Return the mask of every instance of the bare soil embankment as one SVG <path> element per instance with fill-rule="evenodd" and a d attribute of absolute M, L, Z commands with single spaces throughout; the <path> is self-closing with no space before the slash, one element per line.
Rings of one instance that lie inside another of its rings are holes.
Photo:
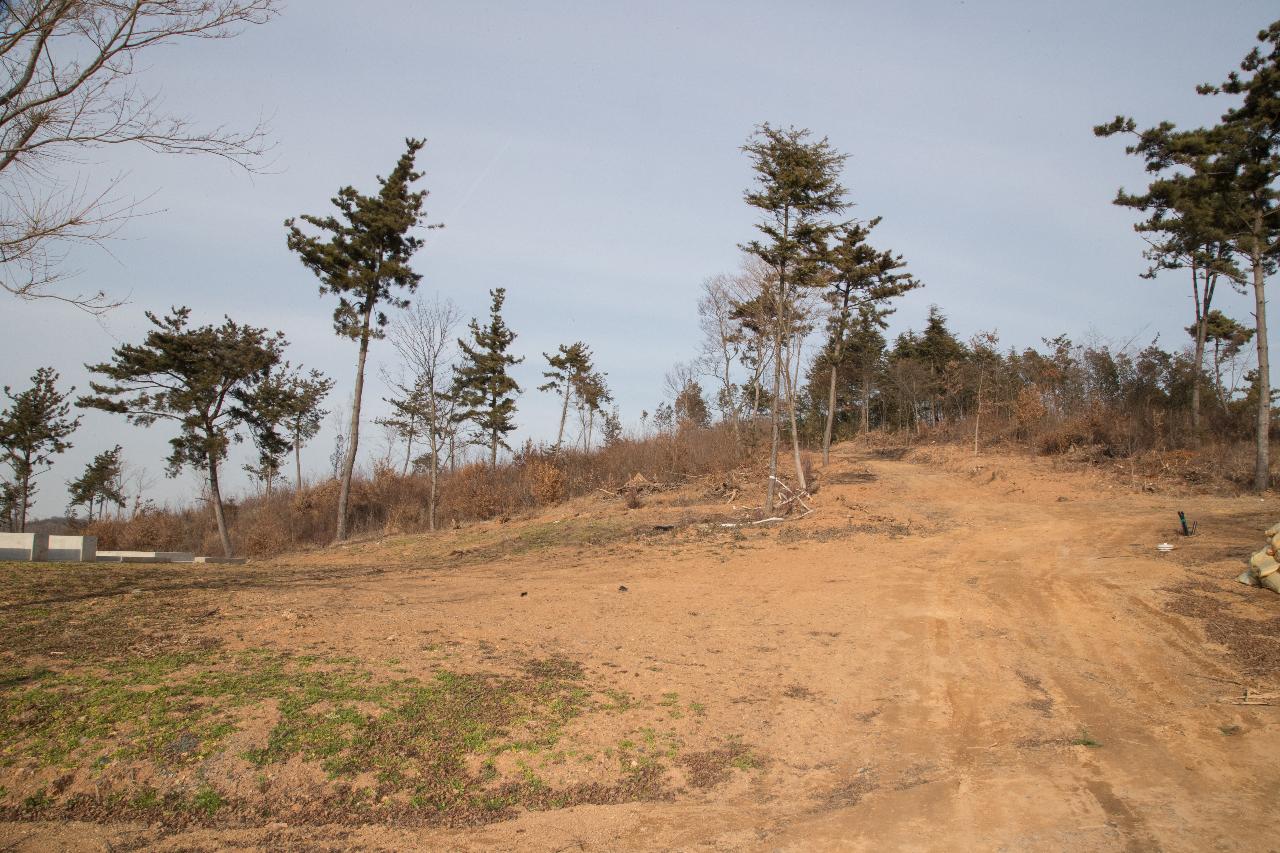
<path fill-rule="evenodd" d="M 1263 850 L 1276 846 L 1270 812 L 1280 792 L 1280 706 L 1238 703 L 1280 688 L 1280 597 L 1231 581 L 1280 510 L 1274 500 L 1136 494 L 1101 476 L 1056 472 L 1040 461 L 925 449 L 890 459 L 839 448 L 806 518 L 774 526 L 722 527 L 741 517 L 725 494 L 698 488 L 649 496 L 640 510 L 603 498 L 578 500 L 535 518 L 497 521 L 435 536 L 381 540 L 240 568 L 0 568 L 0 849 L 373 849 L 884 849 Z M 1179 508 L 1201 523 L 1197 537 L 1174 539 Z"/>

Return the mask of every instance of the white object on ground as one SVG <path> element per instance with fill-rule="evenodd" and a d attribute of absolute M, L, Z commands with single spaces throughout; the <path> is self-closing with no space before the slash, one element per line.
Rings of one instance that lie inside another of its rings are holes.
<path fill-rule="evenodd" d="M 48 546 L 47 553 L 44 559 L 50 561 L 79 562 L 94 562 L 96 557 L 97 536 L 49 535 L 48 540 Z"/>
<path fill-rule="evenodd" d="M 93 562 L 96 552 L 97 538 L 92 536 L 75 536 L 53 535 L 41 533 L 0 533 L 0 560 L 48 562 Z"/>
<path fill-rule="evenodd" d="M 194 554 L 186 552 L 136 551 L 97 551 L 97 562 L 147 563 L 170 563 L 193 562 Z"/>

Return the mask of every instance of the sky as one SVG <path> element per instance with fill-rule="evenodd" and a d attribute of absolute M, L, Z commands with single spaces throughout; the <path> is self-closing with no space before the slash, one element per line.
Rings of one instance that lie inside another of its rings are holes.
<path fill-rule="evenodd" d="M 67 262 L 79 273 L 67 288 L 128 298 L 102 320 L 59 303 L 0 300 L 0 384 L 24 388 L 37 367 L 52 366 L 82 393 L 91 377 L 84 364 L 106 361 L 114 347 L 145 335 L 144 313 L 187 304 L 197 324 L 234 320 L 286 332 L 291 361 L 320 369 L 338 382 L 328 408 L 344 405 L 353 388 L 356 347 L 331 331 L 332 300 L 285 245 L 285 218 L 329 212 L 329 198 L 344 184 L 373 193 L 412 135 L 429 141 L 419 156 L 428 222 L 442 222 L 415 258 L 423 297 L 452 299 L 466 318 L 485 315 L 489 288 L 505 287 L 522 388 L 512 445 L 554 436 L 559 406 L 539 391 L 544 352 L 580 339 L 592 346 L 628 425 L 662 400 L 664 372 L 696 354 L 698 286 L 709 276 L 737 270 L 757 217 L 741 198 L 753 178 L 741 146 L 759 122 L 808 128 L 850 156 L 843 174 L 855 218 L 883 217 L 872 242 L 901 253 L 925 287 L 900 299 L 889 333 L 921 327 L 930 303 L 939 305 L 958 337 L 996 329 L 1003 345 L 1021 348 L 1064 332 L 1077 341 L 1183 347 L 1194 312 L 1184 274 L 1148 281 L 1132 213 L 1110 204 L 1119 186 L 1141 190 L 1147 179 L 1120 139 L 1095 139 L 1091 127 L 1125 113 L 1144 126 L 1168 119 L 1186 127 L 1213 122 L 1228 103 L 1196 95 L 1195 84 L 1224 80 L 1276 14 L 1274 4 L 1255 0 L 1039 3 L 1017 2 L 466 2 L 292 0 L 277 19 L 227 40 L 185 42 L 149 53 L 137 81 L 169 110 L 206 126 L 250 127 L 266 118 L 273 148 L 255 174 L 211 157 L 165 156 L 130 147 L 88 152 L 58 174 L 98 186 L 115 177 L 142 212 L 104 248 L 76 249 Z M 176 506 L 197 497 L 197 476 L 164 477 L 169 427 L 130 427 L 122 417 L 91 411 L 54 469 L 40 477 L 35 516 L 62 514 L 66 483 L 97 453 L 118 444 L 157 502 Z M 373 420 L 387 411 L 378 367 L 395 365 L 389 345 L 373 343 L 361 435 L 362 465 L 386 446 Z M 305 471 L 326 472 L 334 431 L 329 425 L 303 453 Z M 231 495 L 249 493 L 243 446 L 224 467 Z M 1247 321 L 1252 298 L 1226 292 L 1217 307 Z"/>

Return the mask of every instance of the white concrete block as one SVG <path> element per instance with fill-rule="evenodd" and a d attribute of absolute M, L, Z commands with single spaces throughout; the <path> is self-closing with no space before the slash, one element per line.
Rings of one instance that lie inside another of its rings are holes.
<path fill-rule="evenodd" d="M 40 533 L 0 533 L 0 560 L 25 561 L 36 561 L 44 559 L 48 549 L 49 535 Z"/>
<path fill-rule="evenodd" d="M 97 551 L 96 558 L 98 562 L 154 563 L 162 563 L 193 562 L 194 554 L 187 552 L 129 551 L 108 550 L 106 551 Z"/>
<path fill-rule="evenodd" d="M 48 538 L 48 549 L 44 558 L 48 561 L 79 562 L 95 562 L 97 539 L 93 536 L 73 536 L 51 535 Z"/>
<path fill-rule="evenodd" d="M 194 558 L 194 562 L 198 564 L 217 564 L 240 565 L 247 563 L 247 558 L 239 557 L 212 557 L 202 556 Z"/>

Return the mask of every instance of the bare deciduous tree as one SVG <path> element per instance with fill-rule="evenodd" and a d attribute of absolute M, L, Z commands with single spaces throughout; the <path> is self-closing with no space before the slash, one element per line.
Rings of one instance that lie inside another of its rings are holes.
<path fill-rule="evenodd" d="M 453 376 L 452 364 L 455 359 L 456 329 L 462 318 L 455 303 L 437 298 L 430 302 L 418 300 L 391 322 L 388 338 L 402 361 L 404 378 L 392 384 L 404 395 L 412 395 L 421 402 L 420 437 L 427 439 L 428 451 L 425 455 L 430 483 L 428 502 L 428 526 L 434 531 L 441 456 L 447 445 L 451 447 L 456 424 L 454 417 L 454 403 L 449 391 Z"/>
<path fill-rule="evenodd" d="M 249 168 L 265 149 L 265 126 L 260 122 L 247 131 L 198 127 L 188 118 L 163 112 L 157 97 L 137 88 L 138 56 L 155 46 L 188 38 L 225 38 L 235 35 L 242 26 L 264 23 L 276 14 L 280 0 L 11 0 L 0 5 L 0 61 L 6 76 L 0 87 L 0 286 L 20 299 L 57 299 L 98 314 L 120 303 L 103 293 L 67 294 L 55 287 L 71 274 L 62 264 L 68 247 L 76 243 L 98 243 L 113 234 L 136 210 L 134 202 L 117 197 L 118 178 L 98 187 L 81 172 L 68 179 L 49 167 L 76 161 L 77 155 L 95 147 L 132 143 L 160 153 L 211 154 Z"/>
<path fill-rule="evenodd" d="M 743 351 L 741 326 L 734 319 L 735 295 L 738 287 L 732 276 L 720 274 L 703 281 L 702 293 L 697 306 L 700 327 L 703 335 L 698 363 L 707 374 L 715 378 L 720 386 L 716 402 L 723 419 L 731 424 L 736 438 L 739 434 L 741 405 L 734 380 L 734 372 Z"/>

